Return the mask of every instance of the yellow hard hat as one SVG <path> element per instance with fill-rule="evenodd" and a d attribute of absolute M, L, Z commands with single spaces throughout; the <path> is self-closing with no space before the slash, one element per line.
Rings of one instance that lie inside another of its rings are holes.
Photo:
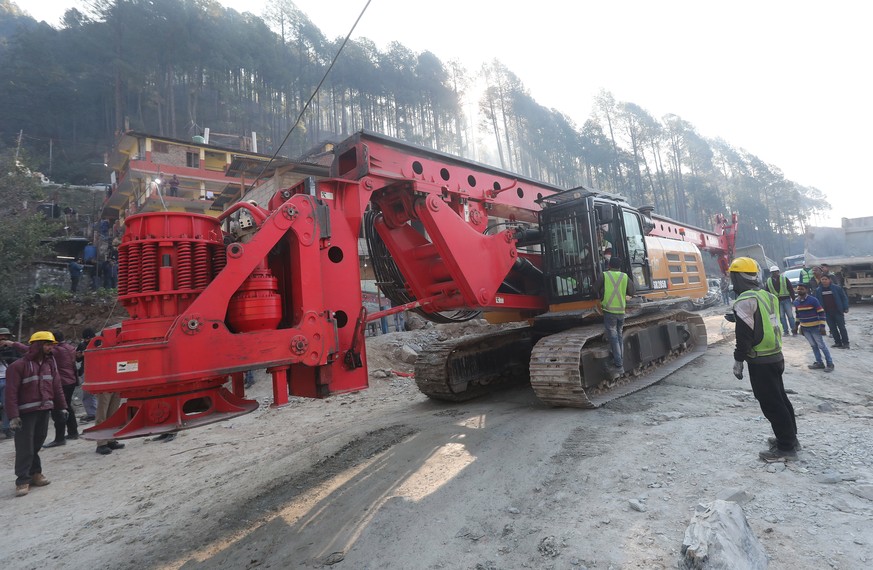
<path fill-rule="evenodd" d="M 748 257 L 738 257 L 731 262 L 729 269 L 730 272 L 745 273 L 758 273 L 759 269 L 757 262 L 753 259 Z"/>
<path fill-rule="evenodd" d="M 29 342 L 31 344 L 38 341 L 45 341 L 49 342 L 53 344 L 57 344 L 55 337 L 52 332 L 48 331 L 37 331 L 30 337 Z"/>

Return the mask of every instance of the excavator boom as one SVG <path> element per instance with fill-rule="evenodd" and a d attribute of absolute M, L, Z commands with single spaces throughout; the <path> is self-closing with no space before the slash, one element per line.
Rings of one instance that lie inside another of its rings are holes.
<path fill-rule="evenodd" d="M 434 398 L 465 399 L 501 384 L 500 378 L 524 379 L 548 375 L 527 361 L 537 355 L 536 345 L 555 333 L 583 325 L 573 318 L 536 321 L 558 313 L 562 303 L 589 313 L 598 303 L 590 286 L 603 269 L 595 257 L 608 242 L 625 258 L 625 269 L 643 290 L 653 288 L 643 237 L 649 219 L 619 198 L 580 187 L 569 192 L 544 183 L 369 132 L 359 132 L 337 146 L 330 179 L 306 179 L 293 187 L 277 190 L 264 207 L 241 201 L 216 217 L 176 212 L 144 213 L 128 217 L 119 251 L 119 300 L 131 317 L 94 338 L 85 353 L 88 375 L 85 388 L 93 393 L 117 392 L 126 400 L 121 410 L 85 434 L 98 439 L 133 437 L 184 429 L 250 412 L 258 405 L 244 396 L 243 373 L 265 368 L 272 377 L 275 407 L 287 404 L 290 395 L 319 398 L 365 388 L 368 381 L 364 333 L 368 322 L 387 313 L 368 315 L 362 304 L 359 236 L 365 236 L 380 285 L 397 310 L 411 309 L 437 322 L 460 322 L 484 313 L 492 320 L 535 324 L 528 330 L 504 331 L 464 346 L 436 348 L 421 357 L 416 379 L 423 392 Z M 680 315 L 660 323 L 639 324 L 632 338 L 643 346 L 630 375 L 700 347 L 698 326 Z M 597 377 L 604 351 L 596 334 L 585 332 L 581 389 L 606 390 Z"/>

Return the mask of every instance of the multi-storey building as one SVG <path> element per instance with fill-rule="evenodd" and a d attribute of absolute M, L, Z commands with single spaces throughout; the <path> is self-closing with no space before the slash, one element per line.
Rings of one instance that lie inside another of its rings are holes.
<path fill-rule="evenodd" d="M 123 224 L 124 218 L 134 213 L 154 211 L 182 211 L 214 215 L 220 214 L 227 206 L 249 194 L 253 186 L 264 185 L 274 188 L 292 185 L 307 176 L 327 177 L 331 156 L 329 146 L 304 161 L 296 162 L 280 157 L 271 161 L 271 156 L 254 152 L 249 139 L 241 138 L 241 149 L 209 144 L 201 137 L 188 141 L 133 131 L 129 131 L 121 136 L 112 155 L 113 184 L 104 204 L 103 217 Z M 170 180 L 175 175 L 178 180 L 178 191 L 171 193 Z M 264 194 L 262 189 L 255 194 Z"/>

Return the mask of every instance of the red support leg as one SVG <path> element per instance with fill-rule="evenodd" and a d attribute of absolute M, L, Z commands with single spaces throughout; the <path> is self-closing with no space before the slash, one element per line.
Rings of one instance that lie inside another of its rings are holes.
<path fill-rule="evenodd" d="M 268 371 L 272 376 L 272 383 L 274 398 L 271 407 L 277 408 L 286 406 L 289 402 L 288 381 L 288 369 L 283 367 L 278 369 L 269 369 Z"/>

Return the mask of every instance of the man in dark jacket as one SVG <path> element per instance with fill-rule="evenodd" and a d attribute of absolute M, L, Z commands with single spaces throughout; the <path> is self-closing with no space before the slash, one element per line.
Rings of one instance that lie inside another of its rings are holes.
<path fill-rule="evenodd" d="M 70 291 L 73 293 L 76 293 L 79 285 L 84 267 L 80 262 L 82 260 L 71 260 L 68 264 L 68 268 L 71 280 L 71 287 Z"/>
<path fill-rule="evenodd" d="M 66 410 L 66 417 L 58 410 L 51 411 L 55 429 L 55 437 L 53 441 L 45 444 L 43 448 L 49 448 L 66 445 L 66 439 L 79 439 L 78 426 L 72 405 L 73 394 L 78 383 L 76 364 L 76 348 L 70 344 L 64 341 L 64 334 L 60 331 L 53 331 L 55 339 L 58 343 L 54 348 L 52 353 L 61 379 L 62 387 L 67 405 Z"/>
<path fill-rule="evenodd" d="M 820 284 L 815 291 L 815 296 L 819 301 L 824 309 L 829 330 L 835 342 L 832 346 L 836 348 L 849 349 L 850 345 L 845 323 L 845 315 L 849 310 L 849 301 L 844 289 L 832 282 L 832 275 L 823 273 L 820 278 Z"/>
<path fill-rule="evenodd" d="M 29 351 L 7 368 L 6 403 L 11 426 L 15 431 L 15 449 L 16 497 L 28 494 L 31 485 L 38 487 L 48 485 L 50 481 L 43 475 L 39 452 L 47 436 L 49 419 L 52 408 L 66 413 L 66 404 L 59 375 L 55 361 L 51 354 L 56 341 L 53 334 L 47 331 L 38 331 L 31 336 Z"/>
<path fill-rule="evenodd" d="M 12 340 L 12 332 L 7 328 L 3 326 L 0 330 L 0 421 L 2 421 L 0 428 L 7 439 L 13 439 L 14 435 L 13 431 L 9 426 L 9 419 L 5 409 L 5 399 L 6 371 L 9 366 L 27 351 L 27 347 Z"/>
<path fill-rule="evenodd" d="M 761 288 L 758 264 L 749 257 L 740 257 L 733 260 L 729 269 L 734 292 L 738 295 L 731 312 L 727 316 L 728 320 L 736 323 L 736 347 L 734 353 L 733 373 L 738 380 L 743 378 L 744 361 L 748 366 L 751 387 L 763 413 L 770 423 L 775 437 L 769 438 L 770 450 L 759 452 L 759 457 L 767 462 L 788 460 L 796 458 L 799 445 L 797 441 L 797 429 L 793 407 L 785 391 L 783 382 L 784 364 L 779 316 L 779 306 L 777 297 Z"/>

